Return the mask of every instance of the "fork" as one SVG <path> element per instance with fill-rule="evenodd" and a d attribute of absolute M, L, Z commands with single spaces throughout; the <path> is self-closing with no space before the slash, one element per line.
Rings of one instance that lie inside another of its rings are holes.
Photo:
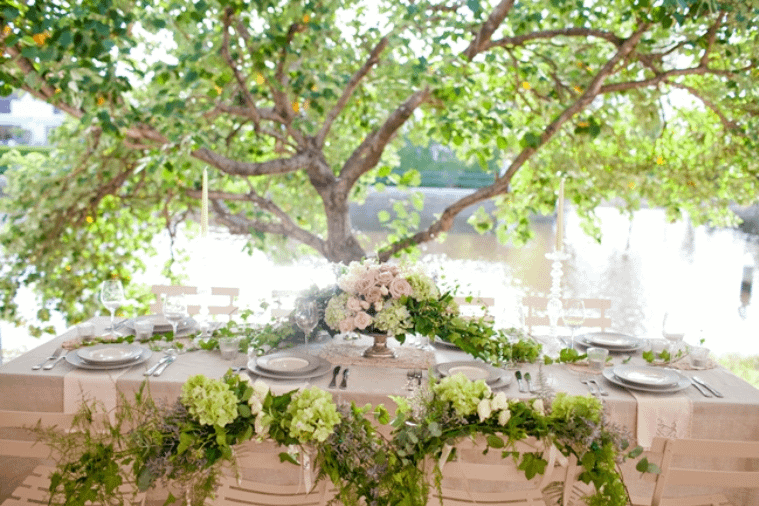
<path fill-rule="evenodd" d="M 607 391 L 603 388 L 598 380 L 594 378 L 588 378 L 587 380 L 589 384 L 591 383 L 595 385 L 598 391 L 598 393 L 602 396 L 607 396 L 609 395 Z"/>
<path fill-rule="evenodd" d="M 598 385 L 588 376 L 584 376 L 580 378 L 581 383 L 585 384 L 592 395 L 597 397 L 600 395 L 599 394 L 594 387 L 594 385 Z"/>
<path fill-rule="evenodd" d="M 64 349 L 62 347 L 58 347 L 52 355 L 48 357 L 42 362 L 33 366 L 32 365 L 32 370 L 38 370 L 40 369 L 51 360 L 55 360 L 63 353 Z"/>

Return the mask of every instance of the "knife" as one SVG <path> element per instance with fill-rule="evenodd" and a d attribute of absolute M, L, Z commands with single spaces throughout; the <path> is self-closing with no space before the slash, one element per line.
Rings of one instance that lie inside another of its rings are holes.
<path fill-rule="evenodd" d="M 160 376 L 168 366 L 176 360 L 176 356 L 169 356 L 165 362 L 163 362 L 153 374 L 153 376 Z"/>
<path fill-rule="evenodd" d="M 171 356 L 167 355 L 163 357 L 158 361 L 158 362 L 148 369 L 143 373 L 145 376 L 149 376 L 153 374 L 158 368 L 160 366 L 166 362 L 170 357 Z"/>
<path fill-rule="evenodd" d="M 702 386 L 691 378 L 691 384 L 705 397 L 712 397 L 712 394 Z"/>
<path fill-rule="evenodd" d="M 696 376 L 695 375 L 692 379 L 696 382 L 709 390 L 715 396 L 720 398 L 724 397 L 723 394 L 710 385 L 708 384 L 700 378 Z"/>

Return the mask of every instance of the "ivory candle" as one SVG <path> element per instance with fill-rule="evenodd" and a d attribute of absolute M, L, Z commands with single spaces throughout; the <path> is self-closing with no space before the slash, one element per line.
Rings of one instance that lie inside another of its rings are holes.
<path fill-rule="evenodd" d="M 562 177 L 560 183 L 557 207 L 557 221 L 555 242 L 556 240 L 555 249 L 557 251 L 562 251 L 563 247 L 564 212 L 564 180 Z"/>
<path fill-rule="evenodd" d="M 204 167 L 203 171 L 202 180 L 202 192 L 201 215 L 201 235 L 205 238 L 208 234 L 208 179 L 207 168 Z"/>

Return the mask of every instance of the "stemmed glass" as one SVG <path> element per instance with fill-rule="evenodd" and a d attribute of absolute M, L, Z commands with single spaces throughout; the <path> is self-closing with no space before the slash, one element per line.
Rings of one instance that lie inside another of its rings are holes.
<path fill-rule="evenodd" d="M 111 318 L 110 327 L 105 330 L 110 330 L 111 334 L 113 335 L 115 331 L 115 311 L 124 304 L 125 300 L 124 290 L 121 281 L 117 280 L 105 280 L 101 286 L 100 299 L 102 304 L 109 310 Z"/>
<path fill-rule="evenodd" d="M 574 347 L 574 339 L 576 330 L 581 327 L 585 320 L 586 316 L 584 302 L 580 299 L 569 299 L 564 304 L 562 317 L 564 324 L 570 328 L 571 332 L 571 339 L 567 346 L 571 349 Z"/>
<path fill-rule="evenodd" d="M 319 313 L 315 301 L 311 300 L 302 300 L 297 303 L 294 316 L 296 325 L 305 333 L 305 344 L 308 345 L 309 337 L 318 323 L 319 319 Z"/>
<path fill-rule="evenodd" d="M 174 339 L 176 337 L 179 322 L 188 316 L 188 311 L 186 299 L 183 294 L 167 294 L 164 298 L 162 308 L 163 316 L 168 320 L 172 327 Z"/>

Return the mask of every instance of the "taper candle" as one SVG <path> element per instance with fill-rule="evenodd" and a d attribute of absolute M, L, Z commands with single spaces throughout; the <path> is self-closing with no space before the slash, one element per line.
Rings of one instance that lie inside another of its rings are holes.
<path fill-rule="evenodd" d="M 203 171 L 202 180 L 202 192 L 201 215 L 201 233 L 202 237 L 206 237 L 208 234 L 208 226 L 209 228 L 208 219 L 208 179 L 207 168 L 204 167 Z"/>
<path fill-rule="evenodd" d="M 555 250 L 558 251 L 562 251 L 563 247 L 564 213 L 564 180 L 562 177 L 560 183 L 557 207 L 556 239 Z"/>

